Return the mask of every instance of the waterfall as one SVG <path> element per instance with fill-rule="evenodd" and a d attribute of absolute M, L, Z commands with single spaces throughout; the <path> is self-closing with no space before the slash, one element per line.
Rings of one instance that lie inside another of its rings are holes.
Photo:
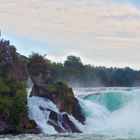
<path fill-rule="evenodd" d="M 123 134 L 130 135 L 139 135 L 140 129 L 140 90 L 133 90 L 135 89 L 128 91 L 124 90 L 120 91 L 121 90 L 109 91 L 103 91 L 96 93 L 90 94 L 80 97 L 79 95 L 78 99 L 80 104 L 83 109 L 86 116 L 86 120 L 85 125 L 83 125 L 76 120 L 75 121 L 74 117 L 67 114 L 71 122 L 72 121 L 83 133 L 90 134 L 100 134 L 125 135 Z M 48 124 L 50 114 L 50 110 L 56 112 L 57 114 L 57 120 L 56 122 L 52 120 L 51 120 L 54 125 L 61 128 L 64 132 L 72 132 L 72 131 L 68 123 L 64 121 L 63 115 L 66 113 L 61 113 L 53 103 L 48 99 L 43 98 L 39 97 L 30 97 L 28 100 L 29 117 L 35 120 L 37 124 L 41 129 L 43 133 L 48 134 L 57 134 L 56 129 L 52 126 Z"/>
<path fill-rule="evenodd" d="M 81 105 L 84 110 L 85 113 L 87 118 L 85 126 L 82 127 L 82 129 L 85 133 L 108 134 L 121 135 L 119 134 L 125 135 L 123 134 L 129 135 L 127 134 L 132 135 L 132 134 L 136 135 L 140 135 L 140 90 L 134 90 L 130 91 L 106 91 L 101 93 L 95 94 L 86 95 L 83 99 L 79 99 Z"/>
<path fill-rule="evenodd" d="M 50 111 L 45 110 L 41 110 L 40 107 L 47 108 L 45 109 L 50 109 L 56 112 L 58 112 L 58 110 L 54 104 L 48 99 L 43 98 L 39 97 L 30 97 L 28 100 L 28 106 L 29 114 L 29 118 L 35 120 L 37 124 L 41 129 L 43 133 L 48 134 L 53 134 L 57 133 L 53 127 L 47 124 L 47 123 L 49 119 L 49 117 Z"/>

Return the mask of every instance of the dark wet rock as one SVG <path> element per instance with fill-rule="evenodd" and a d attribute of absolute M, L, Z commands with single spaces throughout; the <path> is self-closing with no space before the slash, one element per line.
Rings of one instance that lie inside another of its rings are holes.
<path fill-rule="evenodd" d="M 23 125 L 24 131 L 23 129 L 23 133 L 30 134 L 34 133 L 35 134 L 40 134 L 41 132 L 41 131 L 37 126 L 36 122 L 33 120 L 27 120 L 25 121 L 24 121 Z"/>
<path fill-rule="evenodd" d="M 82 109 L 78 101 L 74 96 L 72 89 L 66 86 L 65 84 L 61 83 L 57 83 L 52 85 L 57 89 L 53 91 L 51 91 L 46 88 L 48 86 L 45 86 L 45 88 L 37 86 L 38 85 L 34 85 L 31 95 L 43 97 L 48 98 L 56 105 L 60 112 L 66 112 L 71 115 L 75 117 L 75 119 L 76 119 L 83 124 L 84 124 L 85 120 L 85 117 Z"/>
<path fill-rule="evenodd" d="M 1 120 L 0 118 L 0 134 L 4 134 L 7 128 L 8 127 L 6 122 Z"/>
<path fill-rule="evenodd" d="M 23 124 L 22 128 L 23 126 L 23 132 L 22 133 L 30 134 L 35 133 L 33 134 L 37 134 L 41 133 L 40 127 L 39 129 L 35 121 L 34 120 L 30 120 L 28 116 L 28 114 L 26 114 L 26 116 L 23 121 L 22 126 Z"/>
<path fill-rule="evenodd" d="M 49 109 L 48 108 L 47 111 L 48 111 L 50 112 L 49 119 L 47 123 L 55 128 L 56 131 L 60 133 L 66 133 L 68 132 L 71 133 L 69 132 L 74 133 L 82 133 L 78 127 L 71 121 L 67 113 L 63 112 L 65 113 L 58 113 Z M 46 110 L 46 109 L 45 109 L 42 107 L 39 108 L 42 110 Z"/>

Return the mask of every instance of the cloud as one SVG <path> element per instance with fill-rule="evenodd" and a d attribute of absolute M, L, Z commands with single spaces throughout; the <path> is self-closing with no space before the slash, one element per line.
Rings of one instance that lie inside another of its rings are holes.
<path fill-rule="evenodd" d="M 140 31 L 140 9 L 136 7 L 133 3 L 128 0 L 118 1 L 117 3 L 112 0 L 26 0 L 22 1 L 16 0 L 0 0 L 0 26 L 5 30 L 10 32 L 14 32 L 19 34 L 42 42 L 56 45 L 46 46 L 50 50 L 52 59 L 54 54 L 59 60 L 61 53 L 62 57 L 68 54 L 75 54 L 79 55 L 83 58 L 84 62 L 89 62 L 97 65 L 118 66 L 122 67 L 126 66 L 130 66 L 134 68 L 140 68 L 138 60 L 140 59 L 140 55 L 138 53 L 140 50 Z M 40 49 L 44 49 L 44 47 L 40 47 Z M 56 54 L 57 50 L 60 53 Z"/>

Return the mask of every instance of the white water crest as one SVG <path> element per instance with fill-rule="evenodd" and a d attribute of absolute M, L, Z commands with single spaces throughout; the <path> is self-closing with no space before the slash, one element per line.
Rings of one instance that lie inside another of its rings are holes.
<path fill-rule="evenodd" d="M 48 134 L 55 134 L 57 133 L 53 127 L 47 124 L 49 118 L 50 112 L 50 111 L 45 110 L 41 110 L 40 107 L 47 108 L 45 109 L 50 109 L 56 112 L 58 112 L 58 110 L 54 104 L 48 99 L 43 98 L 39 97 L 38 97 L 32 96 L 34 97 L 30 97 L 28 100 L 28 106 L 29 114 L 29 118 L 35 120 L 37 124 L 41 129 L 43 133 Z"/>
<path fill-rule="evenodd" d="M 58 113 L 57 116 L 58 121 L 57 122 L 59 126 L 60 126 L 63 131 L 68 133 L 68 131 L 71 132 L 71 129 L 68 124 L 63 121 L 63 114 L 64 113 L 59 112 L 59 111 L 56 106 L 53 102 L 46 98 L 34 96 L 30 97 L 31 92 L 33 87 L 33 84 L 31 79 L 29 76 L 28 81 L 28 88 L 26 89 L 27 91 L 28 106 L 29 118 L 36 121 L 36 122 L 38 126 L 42 131 L 42 133 L 47 134 L 57 134 L 56 130 L 50 125 L 48 124 L 50 112 L 49 109 L 54 112 Z M 77 126 L 81 126 L 82 124 L 77 121 L 74 117 L 68 114 L 66 115 L 68 115 L 70 120 L 75 124 L 77 124 Z M 66 128 L 66 130 L 63 126 L 64 124 Z M 63 125 L 62 126 L 62 121 L 63 123 Z"/>
<path fill-rule="evenodd" d="M 126 135 L 133 136 L 140 136 L 140 90 L 125 91 L 121 91 L 120 90 L 116 91 L 107 91 L 96 94 L 91 94 L 87 96 L 83 99 L 79 99 L 81 105 L 84 110 L 85 113 L 87 118 L 86 123 L 81 129 L 82 129 L 84 133 L 96 134 L 117 135 L 122 136 Z"/>
<path fill-rule="evenodd" d="M 84 133 L 82 134 L 99 135 L 104 135 L 108 136 L 109 135 L 117 136 L 136 137 L 140 137 L 140 89 L 121 89 L 121 90 L 116 88 L 115 90 L 105 90 L 104 92 L 102 88 L 101 92 L 99 89 L 95 94 L 94 90 L 92 95 L 91 91 L 90 94 L 85 92 L 85 93 L 84 97 L 82 92 L 82 98 L 81 96 L 77 97 L 84 112 L 86 116 L 86 120 L 85 125 L 80 124 L 80 123 L 71 116 L 69 115 L 70 118 L 72 122 L 74 122 L 77 127 Z M 48 99 L 37 97 L 32 97 L 28 99 L 28 106 L 29 110 L 30 118 L 35 120 L 37 124 L 42 130 L 43 133 L 48 134 L 55 134 L 57 133 L 53 127 L 47 124 L 48 119 L 50 114 L 49 115 L 50 112 L 46 110 L 40 110 L 40 106 L 44 108 L 50 109 L 58 113 L 60 113 L 59 112 L 56 106 Z M 60 116 L 59 124 L 61 127 L 61 118 Z"/>
<path fill-rule="evenodd" d="M 27 98 L 29 98 L 31 92 L 33 87 L 33 83 L 30 77 L 29 76 L 27 83 L 27 90 L 26 88 L 27 94 Z"/>
<path fill-rule="evenodd" d="M 48 99 L 40 97 L 33 96 L 28 99 L 28 104 L 29 118 L 36 121 L 37 124 L 42 131 L 42 133 L 47 134 L 57 134 L 57 133 L 53 127 L 47 123 L 49 120 L 50 111 L 49 110 L 53 111 L 57 113 L 57 119 L 58 119 L 56 123 L 58 123 L 59 126 L 64 132 L 69 133 L 67 132 L 72 132 L 70 127 L 68 126 L 70 125 L 66 123 L 68 122 L 63 121 L 63 113 L 59 112 L 59 111 L 56 106 L 56 105 L 52 104 L 54 103 L 52 102 Z M 79 127 L 83 126 L 81 125 L 83 124 L 78 123 L 77 119 L 76 121 L 73 116 L 66 114 L 68 115 L 70 120 Z M 66 129 L 62 126 L 64 125 L 65 125 Z M 55 124 L 55 121 L 54 122 Z M 63 125 L 62 124 L 63 122 Z"/>

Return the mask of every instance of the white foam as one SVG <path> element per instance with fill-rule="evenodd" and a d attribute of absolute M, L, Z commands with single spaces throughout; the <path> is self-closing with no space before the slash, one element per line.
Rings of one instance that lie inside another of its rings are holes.
<path fill-rule="evenodd" d="M 102 133 L 106 134 L 123 135 L 129 135 L 127 134 L 134 135 L 140 135 L 140 94 L 140 90 L 133 90 L 135 91 L 130 91 L 127 93 L 131 96 L 131 100 L 129 100 L 127 104 L 124 104 L 124 106 L 117 110 L 112 112 L 109 112 L 104 106 L 90 101 L 84 100 L 79 100 L 81 105 L 83 108 L 87 116 L 86 125 L 82 128 L 85 133 L 89 133 L 93 134 L 93 133 L 97 134 Z M 124 94 L 123 92 L 122 94 Z M 125 93 L 126 95 L 126 92 Z"/>
<path fill-rule="evenodd" d="M 140 137 L 140 90 L 134 90 L 132 91 L 122 92 L 122 94 L 126 94 L 130 95 L 131 99 L 120 108 L 112 112 L 109 111 L 105 106 L 88 100 L 78 99 L 85 113 L 87 118 L 86 119 L 85 125 L 80 124 L 80 123 L 71 116 L 69 116 L 70 118 L 76 125 L 82 131 L 87 134 L 105 134 L 120 135 L 139 135 Z M 40 128 L 42 129 L 43 133 L 52 134 L 56 133 L 56 132 L 53 127 L 47 124 L 48 119 L 49 115 L 49 111 L 44 110 L 44 111 L 39 109 L 39 106 L 42 106 L 44 108 L 48 108 L 58 113 L 60 113 L 59 112 L 55 105 L 49 100 L 43 99 L 45 98 L 36 97 L 32 97 L 28 99 L 28 103 L 30 118 L 35 120 Z M 61 117 L 59 122 L 61 126 Z"/>
<path fill-rule="evenodd" d="M 37 97 L 32 97 L 28 99 L 28 106 L 29 114 L 29 118 L 35 120 L 37 124 L 41 129 L 43 133 L 48 134 L 55 134 L 57 133 L 53 127 L 47 124 L 49 117 L 50 112 L 46 110 L 42 111 L 44 110 L 40 110 L 39 106 L 40 108 L 40 106 L 44 108 L 54 110 L 52 111 L 58 112 L 58 110 L 54 104 L 49 100 L 43 99 L 45 98 Z"/>

